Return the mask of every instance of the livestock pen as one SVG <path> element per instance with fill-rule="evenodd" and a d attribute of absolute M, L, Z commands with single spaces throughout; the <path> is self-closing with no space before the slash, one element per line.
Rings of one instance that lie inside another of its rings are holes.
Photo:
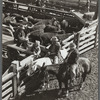
<path fill-rule="evenodd" d="M 63 46 L 62 48 L 64 49 L 64 47 L 67 51 L 69 50 L 68 46 L 71 42 L 75 42 L 77 44 L 77 48 L 78 48 L 80 54 L 82 54 L 98 46 L 98 19 L 95 20 L 90 22 L 88 27 L 84 27 L 78 32 L 77 32 L 74 34 L 70 36 L 66 39 L 62 41 L 64 45 Z M 26 58 L 19 62 L 20 61 L 13 61 L 11 64 L 12 68 L 10 73 L 6 74 L 5 73 L 2 77 L 2 100 L 16 99 L 15 98 L 17 97 L 18 93 L 18 78 L 23 76 L 19 76 L 20 72 L 24 69 L 25 69 L 25 65 L 29 64 L 31 67 L 31 62 L 33 58 L 34 57 L 30 56 Z M 59 17 L 60 15 L 60 17 L 64 15 L 65 18 L 66 14 L 70 16 L 70 14 L 68 13 L 64 13 L 66 12 L 51 9 L 47 8 L 36 7 L 30 6 L 26 6 L 29 8 L 25 9 L 23 9 L 19 7 L 23 6 L 27 7 L 25 6 L 27 5 L 18 3 L 16 4 L 17 3 L 13 3 L 11 4 L 15 4 L 15 9 L 16 13 L 20 10 L 22 11 L 20 12 L 26 13 L 27 11 L 27 15 L 28 14 L 32 12 L 32 10 L 37 13 L 37 10 L 36 9 L 41 9 L 41 12 L 40 11 L 39 14 L 41 13 L 42 15 L 45 13 L 43 13 L 44 11 L 47 12 L 46 15 L 48 14 L 48 16 L 55 16 Z M 25 91 L 23 91 L 25 87 L 22 86 L 21 88 L 23 92 Z M 25 71 L 26 73 L 27 71 L 27 67 Z M 21 75 L 22 75 L 25 73 L 23 72 Z M 21 50 L 24 51 L 25 53 L 25 50 Z M 10 10 L 12 9 L 11 7 Z M 35 8 L 35 11 L 34 9 Z"/>
<path fill-rule="evenodd" d="M 73 41 L 77 42 L 77 47 L 79 50 L 80 54 L 81 54 L 91 49 L 96 47 L 97 45 L 98 47 L 98 35 L 97 26 L 97 22 L 95 21 L 87 28 L 81 30 L 83 31 L 79 31 L 81 32 L 76 34 L 77 35 L 72 35 L 63 41 L 64 45 L 65 44 L 63 47 L 64 49 L 65 47 L 67 51 L 69 50 L 68 45 Z M 6 75 L 3 75 L 2 80 L 2 100 L 7 100 L 7 98 L 16 98 L 18 91 L 18 87 L 17 82 L 18 84 L 17 80 L 18 82 L 17 78 L 16 78 L 21 71 L 22 70 L 24 69 L 25 65 L 30 64 L 31 59 L 33 59 L 33 58 L 31 55 L 30 57 L 23 59 L 25 60 L 20 61 L 20 63 L 19 65 L 19 61 L 16 61 L 12 62 L 11 66 L 13 66 L 12 72 Z M 22 87 L 22 92 L 24 89 L 24 87 Z M 19 67 L 21 69 L 16 69 Z M 20 75 L 22 75 L 25 73 L 23 72 L 24 73 Z"/>

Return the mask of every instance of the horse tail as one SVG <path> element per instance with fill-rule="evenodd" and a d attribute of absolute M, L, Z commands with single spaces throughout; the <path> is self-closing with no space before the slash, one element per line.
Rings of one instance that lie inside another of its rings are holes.
<path fill-rule="evenodd" d="M 91 73 L 92 65 L 90 62 L 90 68 L 88 72 L 86 73 L 89 74 Z"/>

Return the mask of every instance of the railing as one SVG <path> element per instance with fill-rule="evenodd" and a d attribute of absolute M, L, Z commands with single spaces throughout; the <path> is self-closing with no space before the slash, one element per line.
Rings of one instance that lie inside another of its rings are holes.
<path fill-rule="evenodd" d="M 33 13 L 43 15 L 44 17 L 47 16 L 55 16 L 61 18 L 61 17 L 64 18 L 68 17 L 71 18 L 69 17 L 73 18 L 74 17 L 73 14 L 69 13 L 71 12 L 66 11 L 56 10 L 51 8 L 39 7 L 37 6 L 24 4 L 20 3 L 16 3 L 8 1 L 3 1 L 3 9 L 4 11 L 8 11 L 9 10 L 11 12 L 15 12 L 19 13 L 20 11 L 23 12 L 21 11 L 25 12 L 26 15 L 26 11 L 28 15 L 30 13 L 31 14 L 35 14 Z M 9 6 L 10 5 L 12 6 Z"/>
<path fill-rule="evenodd" d="M 91 23 L 90 23 L 89 27 L 83 27 L 83 29 L 79 31 L 79 32 L 74 34 L 70 36 L 62 42 L 64 43 L 62 44 L 66 44 L 62 47 L 64 48 L 68 48 L 66 49 L 69 50 L 68 46 L 71 42 L 75 42 L 77 45 L 77 47 L 80 53 L 81 54 L 97 46 L 98 44 L 98 19 L 96 20 Z"/>
<path fill-rule="evenodd" d="M 24 79 L 27 77 L 23 77 L 27 71 L 26 65 L 27 66 L 32 66 L 32 62 L 34 58 L 33 56 L 30 56 L 28 57 L 23 60 L 19 62 L 20 61 L 15 61 L 10 65 L 14 67 L 13 68 L 11 72 L 12 73 L 5 72 L 4 76 L 3 74 L 2 83 L 2 98 L 3 100 L 7 100 L 7 98 L 11 98 L 9 97 L 15 98 L 18 92 L 18 87 L 17 82 L 18 84 L 18 80 L 20 77 Z M 94 22 L 89 25 L 89 27 L 84 27 L 81 31 L 70 36 L 66 39 L 63 41 L 62 41 L 64 45 L 63 48 L 66 48 L 67 52 L 69 50 L 68 46 L 71 42 L 75 42 L 77 44 L 77 48 L 78 48 L 80 54 L 81 54 L 97 46 L 98 44 L 98 20 L 95 20 Z M 24 91 L 25 87 L 24 88 L 24 84 L 20 87 L 21 91 L 25 92 Z M 25 70 L 22 72 L 21 72 L 24 68 Z"/>
<path fill-rule="evenodd" d="M 26 73 L 27 72 L 27 68 L 24 66 L 32 66 L 32 62 L 34 58 L 33 56 L 30 56 L 28 57 L 23 60 L 19 62 L 20 61 L 16 61 L 12 62 L 11 66 L 13 66 L 11 71 L 10 74 L 7 70 L 4 74 L 2 78 L 2 100 L 15 99 L 18 93 L 18 84 L 17 84 L 19 80 L 18 80 L 21 76 L 24 79 L 27 77 L 23 77 L 24 73 Z M 80 53 L 81 54 L 97 46 L 98 44 L 98 20 L 93 21 L 88 27 L 83 27 L 79 32 L 74 34 L 70 36 L 66 39 L 63 41 L 62 41 L 64 45 L 63 48 L 66 48 L 67 52 L 69 50 L 68 46 L 71 42 L 75 42 Z M 27 6 L 28 8 L 24 10 L 27 11 L 29 11 L 30 8 L 31 12 L 32 10 L 37 12 L 36 9 L 38 10 L 42 10 L 42 14 L 43 12 L 47 12 L 49 15 L 51 11 L 52 13 L 52 14 L 56 12 L 56 14 L 60 15 L 60 16 L 64 14 L 65 15 L 71 15 L 68 12 L 55 10 L 54 9 L 44 8 L 33 6 Z M 20 8 L 20 6 L 25 6 L 26 8 L 26 5 L 19 3 L 13 3 L 11 4 L 18 5 L 14 8 L 18 10 L 23 8 Z M 23 91 L 25 89 L 24 85 L 22 85 L 21 90 Z M 26 68 L 26 70 L 22 71 L 24 72 L 20 74 L 22 75 L 20 76 L 19 76 L 21 71 Z M 22 49 L 21 48 L 22 52 L 26 52 L 26 51 Z M 8 2 L 2 1 L 5 3 L 10 3 Z M 18 48 L 17 48 L 18 50 L 20 49 Z"/>
<path fill-rule="evenodd" d="M 73 1 L 75 0 L 72 1 L 68 0 L 64 1 L 66 0 L 62 0 L 58 1 L 60 0 L 56 0 L 54 1 L 50 0 L 49 3 L 46 3 L 47 8 L 48 7 L 54 7 L 55 5 L 55 8 L 59 8 L 57 9 L 62 8 L 64 8 L 62 9 L 68 10 L 68 7 L 76 8 L 79 9 L 79 6 L 86 6 L 87 2 L 88 1 L 79 0 L 81 1 L 77 0 Z M 93 6 L 91 7 L 96 6 L 96 2 L 91 1 L 93 2 L 90 3 L 90 6 Z"/>
<path fill-rule="evenodd" d="M 23 78 L 24 73 L 26 73 L 27 72 L 27 68 L 26 67 L 26 66 L 30 66 L 31 65 L 34 58 L 33 56 L 30 56 L 25 59 L 19 62 L 20 61 L 13 61 L 9 69 L 3 74 L 2 83 L 2 100 L 9 100 L 7 99 L 12 100 L 14 100 L 16 97 L 18 93 L 18 88 L 19 78 L 25 79 L 27 77 L 24 76 Z M 21 86 L 20 89 L 24 89 L 25 87 L 24 88 L 22 84 L 22 88 Z M 26 69 L 22 72 L 21 72 L 23 69 Z M 21 77 L 19 76 L 21 73 Z"/>
<path fill-rule="evenodd" d="M 12 71 L 13 72 L 9 73 L 2 78 L 2 100 L 9 100 L 7 99 L 11 100 L 9 99 L 15 99 L 15 98 L 17 94 L 17 80 L 16 71 L 16 67 L 15 63 L 12 64 L 13 68 L 12 66 Z"/>

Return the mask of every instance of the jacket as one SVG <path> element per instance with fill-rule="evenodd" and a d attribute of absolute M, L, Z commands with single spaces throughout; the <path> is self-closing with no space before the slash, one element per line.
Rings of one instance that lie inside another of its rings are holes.
<path fill-rule="evenodd" d="M 77 49 L 72 49 L 74 50 L 70 50 L 68 55 L 67 62 L 68 64 L 72 64 L 77 63 L 77 61 L 79 57 L 79 53 Z"/>
<path fill-rule="evenodd" d="M 56 44 L 51 44 L 50 48 L 49 46 L 49 51 L 51 54 L 52 55 L 57 56 L 59 51 L 61 48 L 61 46 L 59 42 L 54 43 Z"/>

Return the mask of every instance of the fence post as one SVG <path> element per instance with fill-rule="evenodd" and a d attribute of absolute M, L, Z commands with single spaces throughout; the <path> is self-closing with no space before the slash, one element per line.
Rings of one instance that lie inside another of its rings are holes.
<path fill-rule="evenodd" d="M 80 8 L 80 1 L 82 0 L 78 0 L 78 8 Z"/>
<path fill-rule="evenodd" d="M 79 50 L 79 46 L 80 38 L 80 33 L 74 33 L 74 42 L 76 45 L 77 50 Z"/>
<path fill-rule="evenodd" d="M 13 69 L 13 73 L 15 74 L 12 80 L 13 82 L 13 96 L 9 99 L 11 100 L 15 100 L 16 97 L 18 92 L 17 91 L 17 68 L 18 64 L 17 61 L 13 61 L 12 63 Z"/>
<path fill-rule="evenodd" d="M 96 31 L 95 36 L 95 40 L 94 47 L 98 46 L 97 45 L 98 40 L 97 42 L 98 38 L 98 24 L 95 30 Z"/>

